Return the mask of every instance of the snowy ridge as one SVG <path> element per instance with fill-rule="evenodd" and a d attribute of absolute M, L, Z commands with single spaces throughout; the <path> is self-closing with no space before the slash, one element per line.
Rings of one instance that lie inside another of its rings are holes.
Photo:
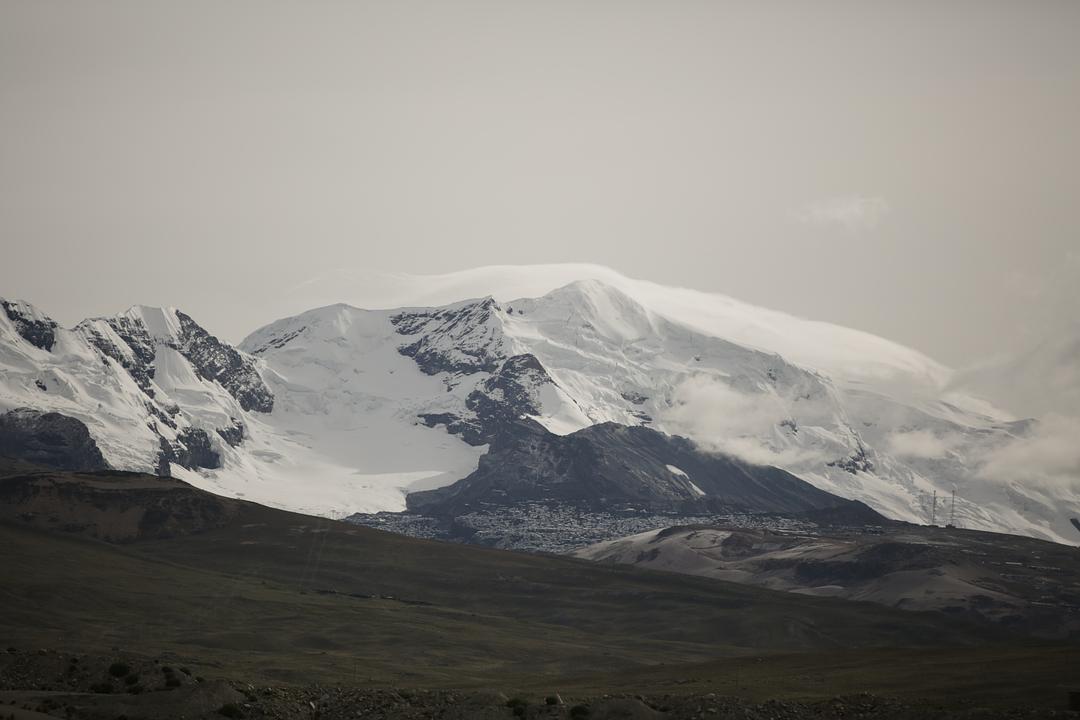
<path fill-rule="evenodd" d="M 240 402 L 218 381 L 205 379 L 204 369 L 192 364 L 179 348 L 184 337 L 182 314 L 174 309 L 134 308 L 118 316 L 84 321 L 71 330 L 53 326 L 53 342 L 46 347 L 31 342 L 8 311 L 0 314 L 0 412 L 22 407 L 64 414 L 86 424 L 110 467 L 151 472 L 169 471 L 171 462 L 175 473 L 198 467 L 214 468 L 220 464 L 220 453 L 215 449 L 217 429 L 232 426 L 245 414 Z M 185 352 L 218 342 L 199 328 L 204 337 L 188 334 Z M 46 322 L 48 317 L 20 302 L 20 315 Z M 239 364 L 251 372 L 250 361 L 240 359 Z"/>
<path fill-rule="evenodd" d="M 1061 504 L 1061 497 L 984 481 L 978 474 L 979 459 L 990 449 L 1008 443 L 1024 430 L 990 405 L 941 390 L 944 369 L 909 352 L 910 363 L 896 361 L 887 381 L 833 377 L 788 361 L 787 357 L 716 337 L 650 308 L 623 290 L 598 280 L 582 280 L 535 298 L 480 299 L 438 307 L 363 312 L 341 304 L 275 323 L 247 338 L 242 347 L 261 356 L 270 368 L 289 378 L 282 359 L 325 367 L 323 354 L 302 341 L 306 326 L 325 314 L 362 314 L 381 324 L 381 342 L 413 360 L 422 373 L 442 383 L 398 406 L 394 418 L 407 423 L 412 415 L 467 442 L 478 443 L 484 434 L 475 393 L 489 387 L 508 357 L 533 357 L 550 381 L 536 380 L 530 384 L 535 409 L 523 411 L 556 433 L 565 434 L 599 423 L 640 424 L 693 438 L 705 447 L 784 468 L 835 494 L 864 501 L 890 517 L 927 523 L 934 492 L 943 500 L 957 488 L 957 521 L 966 526 L 1026 533 L 1057 539 L 1068 538 L 1067 514 L 1077 507 L 1075 496 Z M 914 428 L 938 439 L 943 456 L 910 446 Z M 362 355 L 372 349 L 354 346 L 348 335 L 335 330 L 334 340 Z M 276 395 L 284 398 L 290 390 L 275 386 Z"/>
<path fill-rule="evenodd" d="M 438 275 L 339 270 L 320 276 L 292 289 L 282 306 L 307 307 L 344 301 L 359 307 L 391 308 L 418 304 L 440 306 L 465 298 L 490 296 L 502 304 L 524 297 L 536 298 L 577 281 L 594 280 L 616 289 L 654 313 L 687 326 L 704 335 L 721 338 L 748 347 L 782 355 L 791 362 L 823 372 L 843 382 L 866 383 L 876 387 L 936 396 L 950 378 L 951 370 L 919 352 L 872 334 L 747 304 L 724 295 L 662 285 L 625 276 L 603 265 L 580 264 L 495 265 Z"/>
<path fill-rule="evenodd" d="M 609 421 L 688 436 L 704 448 L 787 470 L 831 493 L 863 502 L 893 518 L 926 523 L 933 494 L 944 500 L 957 490 L 956 517 L 962 526 L 1071 540 L 1070 516 L 1080 515 L 1080 489 L 1068 484 L 1030 484 L 988 476 L 985 460 L 1029 436 L 1034 427 L 950 387 L 951 371 L 914 351 L 870 335 L 748 306 L 726 297 L 633 280 L 596 266 L 542 266 L 534 268 L 494 267 L 436 277 L 362 275 L 368 284 L 339 288 L 322 281 L 319 287 L 344 297 L 359 293 L 385 309 L 366 310 L 337 302 L 279 320 L 253 332 L 237 349 L 215 339 L 179 310 L 135 307 L 115 317 L 88 320 L 67 331 L 27 304 L 8 303 L 0 314 L 0 412 L 22 406 L 53 410 L 84 421 L 112 467 L 153 471 L 165 460 L 173 473 L 205 489 L 293 510 L 328 515 L 405 509 L 407 493 L 443 487 L 473 473 L 495 434 L 524 415 L 560 436 Z"/>

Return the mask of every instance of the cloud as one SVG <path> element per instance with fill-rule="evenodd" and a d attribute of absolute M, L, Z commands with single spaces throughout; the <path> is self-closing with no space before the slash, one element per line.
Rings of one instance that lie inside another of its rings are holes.
<path fill-rule="evenodd" d="M 851 233 L 875 229 L 891 211 L 890 206 L 884 198 L 852 195 L 830 198 L 809 204 L 796 215 L 801 222 L 812 225 L 839 226 Z"/>
<path fill-rule="evenodd" d="M 978 469 L 977 474 L 985 479 L 1009 484 L 1013 483 L 1047 489 L 1064 489 L 1075 493 L 1080 491 L 1080 418 L 1056 414 L 1051 414 L 1032 424 L 1027 434 L 989 452 Z"/>
<path fill-rule="evenodd" d="M 914 430 L 903 432 L 896 432 L 889 435 L 886 441 L 886 445 L 888 452 L 899 457 L 904 457 L 924 459 L 935 459 L 944 458 L 957 444 L 957 438 L 937 435 L 929 430 Z"/>
<path fill-rule="evenodd" d="M 682 383 L 675 391 L 670 409 L 659 418 L 666 431 L 691 438 L 706 450 L 728 454 L 753 464 L 787 466 L 806 461 L 822 459 L 817 453 L 796 447 L 783 447 L 767 439 L 776 437 L 776 429 L 780 422 L 791 418 L 788 408 L 780 398 L 770 393 L 742 393 L 720 380 L 703 375 L 692 377 Z"/>

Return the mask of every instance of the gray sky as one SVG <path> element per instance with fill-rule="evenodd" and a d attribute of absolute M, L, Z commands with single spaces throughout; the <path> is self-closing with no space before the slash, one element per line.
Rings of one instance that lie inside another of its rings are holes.
<path fill-rule="evenodd" d="M 580 261 L 606 264 L 628 275 L 729 294 L 746 301 L 873 331 L 958 366 L 1015 347 L 1077 314 L 1080 291 L 1080 2 L 675 2 L 267 2 L 0 0 L 0 294 L 28 299 L 65 323 L 139 303 L 178 305 L 228 339 L 238 340 L 261 320 L 259 302 L 324 271 L 351 267 L 438 273 L 482 264 Z"/>

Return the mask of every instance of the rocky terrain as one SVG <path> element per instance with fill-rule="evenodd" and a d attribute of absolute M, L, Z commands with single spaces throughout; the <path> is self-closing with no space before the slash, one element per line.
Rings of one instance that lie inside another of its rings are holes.
<path fill-rule="evenodd" d="M 531 720 L 702 720 L 732 718 L 743 720 L 897 720 L 936 719 L 995 720 L 1076 717 L 1064 707 L 986 707 L 970 700 L 958 703 L 884 697 L 865 693 L 842 695 L 816 700 L 777 699 L 758 701 L 733 695 L 741 688 L 726 688 L 727 692 L 693 690 L 671 693 L 639 693 L 565 694 L 553 689 L 545 693 L 508 694 L 498 690 L 462 690 L 336 685 L 265 685 L 235 680 L 207 679 L 166 656 L 150 658 L 124 653 L 98 656 L 47 649 L 24 651 L 11 648 L 0 652 L 0 718 L 26 719 L 57 717 L 73 720 L 99 720 L 104 718 L 214 720 L 222 718 L 351 720 L 358 717 L 373 720 L 498 720 L 516 718 Z"/>
<path fill-rule="evenodd" d="M 406 499 L 411 512 L 452 518 L 479 509 L 542 501 L 594 511 L 628 509 L 675 512 L 682 514 L 736 512 L 795 514 L 829 508 L 866 522 L 881 522 L 883 518 L 863 504 L 837 497 L 777 468 L 749 464 L 727 455 L 704 452 L 686 439 L 668 436 L 646 427 L 628 427 L 612 423 L 597 424 L 564 436 L 556 435 L 533 420 L 507 420 L 473 474 L 447 487 L 411 493 Z"/>
<path fill-rule="evenodd" d="M 58 413 L 42 412 L 29 408 L 18 408 L 5 413 L 0 413 L 0 456 L 17 457 L 30 463 L 68 470 L 103 470 L 109 467 L 85 424 L 78 420 Z"/>
<path fill-rule="evenodd" d="M 16 518 L 26 526 L 77 534 L 111 542 L 125 543 L 150 539 L 161 539 L 202 532 L 224 526 L 239 510 L 239 502 L 215 497 L 199 491 L 178 480 L 135 473 L 100 472 L 96 473 L 66 473 L 45 471 L 7 477 L 0 479 L 0 517 Z"/>
<path fill-rule="evenodd" d="M 1038 438 L 1050 425 L 1017 418 L 955 390 L 949 369 L 909 349 L 862 333 L 773 313 L 722 298 L 632 281 L 600 268 L 540 268 L 510 283 L 481 272 L 440 279 L 463 293 L 424 307 L 378 302 L 374 311 L 337 303 L 278 320 L 252 333 L 237 347 L 217 338 L 181 309 L 140 307 L 64 328 L 28 303 L 8 300 L 0 307 L 0 411 L 35 412 L 82 423 L 109 468 L 173 475 L 207 490 L 295 511 L 337 517 L 446 505 L 439 514 L 472 512 L 499 493 L 502 504 L 550 499 L 618 511 L 635 502 L 651 510 L 685 505 L 689 514 L 748 510 L 748 504 L 798 507 L 811 493 L 761 492 L 791 474 L 819 491 L 858 502 L 891 519 L 927 523 L 935 515 L 934 499 L 956 490 L 955 515 L 964 526 L 1068 541 L 1080 508 L 1071 483 L 1043 482 L 1030 474 L 1040 462 L 999 468 L 990 460 L 1038 452 Z M 712 495 L 720 461 L 707 466 L 687 453 L 616 453 L 615 426 L 646 430 L 633 438 L 655 449 L 662 443 L 644 439 L 686 437 L 701 450 L 743 467 L 743 487 Z M 580 481 L 593 475 L 581 447 L 592 446 L 604 464 L 605 487 Z M 57 451 L 52 460 L 69 469 L 92 469 Z M 501 486 L 499 464 L 514 468 L 519 481 Z M 655 463 L 662 454 L 682 455 L 672 471 Z M 529 461 L 544 469 L 533 481 L 520 471 Z M 32 444 L 38 458 L 47 444 L 42 431 Z M 14 438 L 7 442 L 9 454 L 30 445 Z M 434 297 L 422 287 L 411 287 L 417 298 Z M 757 489 L 750 494 L 746 476 L 756 474 Z M 596 276 L 562 277 L 584 269 Z M 749 472 L 748 465 L 779 469 Z"/>
<path fill-rule="evenodd" d="M 574 506 L 546 502 L 527 502 L 475 511 L 448 519 L 411 513 L 356 514 L 347 518 L 348 522 L 419 538 L 447 540 L 521 551 L 565 554 L 605 540 L 612 540 L 647 531 L 664 529 L 676 522 L 755 529 L 809 531 L 820 526 L 813 516 L 806 514 L 796 516 L 779 514 L 737 513 L 690 515 L 631 510 L 593 512 Z M 871 532 L 874 527 L 860 524 L 851 531 Z M 831 522 L 826 522 L 827 527 L 836 528 Z"/>
<path fill-rule="evenodd" d="M 177 480 L 142 474 L 37 472 L 17 461 L 0 481 L 0 540 L 6 552 L 0 575 L 0 649 L 0 701 L 22 718 L 37 712 L 73 718 L 160 717 L 571 717 L 575 707 L 593 717 L 770 717 L 840 711 L 832 699 L 870 692 L 877 697 L 840 700 L 844 713 L 869 717 L 919 717 L 940 707 L 940 717 L 1006 717 L 1013 707 L 1063 708 L 1076 649 L 1073 639 L 1035 642 L 1010 630 L 937 613 L 905 611 L 840 598 L 812 597 L 702 577 L 411 538 L 211 495 Z"/>
<path fill-rule="evenodd" d="M 603 542 L 575 551 L 574 555 L 605 563 L 627 564 L 659 570 L 700 575 L 803 594 L 869 601 L 908 610 L 934 610 L 956 617 L 966 617 L 1046 637 L 1080 636 L 1080 552 L 1077 548 L 1023 537 L 959 529 L 885 524 L 868 533 L 854 528 L 839 535 L 832 528 L 814 527 L 776 529 L 727 526 L 676 526 Z"/>
<path fill-rule="evenodd" d="M 3 301 L 0 314 L 0 450 L 5 455 L 66 470 L 99 470 L 111 468 L 169 475 L 218 470 L 235 458 L 251 418 L 272 411 L 274 399 L 251 358 L 209 333 L 180 310 L 136 306 L 117 316 L 84 320 L 71 329 L 63 328 L 29 304 Z"/>

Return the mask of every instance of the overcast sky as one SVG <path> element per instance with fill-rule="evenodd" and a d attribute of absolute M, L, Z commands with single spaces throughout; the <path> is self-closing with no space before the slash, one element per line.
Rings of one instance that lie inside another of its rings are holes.
<path fill-rule="evenodd" d="M 28 299 L 66 324 L 138 303 L 178 305 L 230 340 L 239 340 L 260 316 L 260 302 L 325 271 L 344 267 L 441 273 L 482 264 L 579 261 L 606 264 L 630 276 L 725 293 L 747 301 L 878 333 L 958 366 L 1010 349 L 1074 318 L 1080 299 L 1080 2 L 821 2 L 580 2 L 317 2 L 0 1 L 0 294 Z"/>

